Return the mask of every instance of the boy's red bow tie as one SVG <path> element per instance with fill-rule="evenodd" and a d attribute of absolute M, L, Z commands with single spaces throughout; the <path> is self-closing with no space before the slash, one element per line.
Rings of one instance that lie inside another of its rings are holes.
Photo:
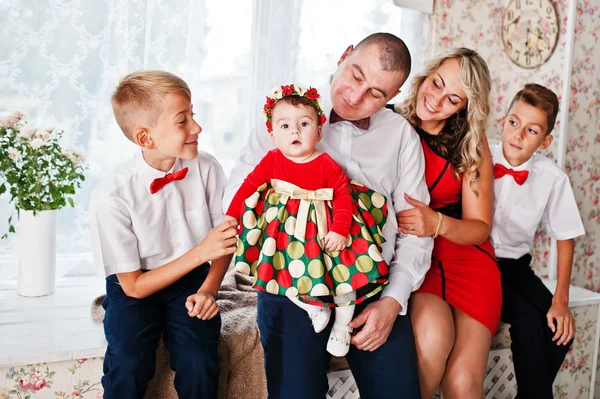
<path fill-rule="evenodd" d="M 165 185 L 175 180 L 182 180 L 186 175 L 188 171 L 187 167 L 176 172 L 167 174 L 163 177 L 158 178 L 154 179 L 150 186 L 150 191 L 152 195 L 162 189 Z"/>
<path fill-rule="evenodd" d="M 496 179 L 503 177 L 507 174 L 512 176 L 517 184 L 522 185 L 526 180 L 528 176 L 529 172 L 524 170 L 522 171 L 516 171 L 512 169 L 507 168 L 500 164 L 494 164 L 494 175 Z"/>
<path fill-rule="evenodd" d="M 370 125 L 370 117 L 364 118 L 359 120 L 355 120 L 351 121 L 343 118 L 340 116 L 332 109 L 330 115 L 330 120 L 329 118 L 330 124 L 331 124 L 342 121 L 347 121 L 351 123 L 357 127 L 363 130 L 368 130 L 368 129 Z"/>

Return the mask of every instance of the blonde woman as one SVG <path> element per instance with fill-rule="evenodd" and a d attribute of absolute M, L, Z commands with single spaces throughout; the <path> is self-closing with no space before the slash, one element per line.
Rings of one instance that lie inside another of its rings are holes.
<path fill-rule="evenodd" d="M 398 213 L 399 230 L 405 234 L 435 237 L 432 264 L 421 287 L 411 298 L 410 313 L 417 351 L 422 398 L 431 398 L 440 384 L 445 398 L 483 398 L 483 385 L 489 349 L 500 319 L 501 305 L 501 281 L 493 250 L 488 240 L 492 226 L 493 184 L 492 160 L 486 137 L 486 129 L 489 107 L 490 78 L 486 63 L 475 51 L 464 48 L 451 50 L 428 63 L 423 72 L 414 78 L 409 99 L 395 107 L 415 128 L 420 136 L 426 160 L 426 181 L 432 198 L 429 207 L 407 196 L 406 200 L 415 207 Z"/>

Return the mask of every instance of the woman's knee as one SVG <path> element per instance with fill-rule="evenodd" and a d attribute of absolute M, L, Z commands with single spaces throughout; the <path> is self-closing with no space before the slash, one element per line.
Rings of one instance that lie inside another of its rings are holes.
<path fill-rule="evenodd" d="M 445 399 L 460 398 L 471 398 L 480 396 L 483 397 L 484 374 L 483 376 L 480 370 L 474 370 L 467 367 L 454 367 L 447 370 L 442 382 L 442 389 Z"/>
<path fill-rule="evenodd" d="M 411 312 L 411 320 L 417 353 L 419 357 L 419 361 L 431 361 L 436 359 L 446 361 L 454 345 L 455 339 L 455 327 L 450 306 L 444 301 L 439 298 L 426 294 L 422 294 L 417 296 L 416 300 L 411 303 L 415 305 Z"/>

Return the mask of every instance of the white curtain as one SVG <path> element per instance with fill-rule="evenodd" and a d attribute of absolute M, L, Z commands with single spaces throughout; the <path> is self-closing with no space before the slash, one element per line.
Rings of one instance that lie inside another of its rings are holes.
<path fill-rule="evenodd" d="M 164 69 L 181 76 L 191 87 L 196 118 L 204 130 L 199 144 L 201 148 L 215 155 L 227 171 L 231 168 L 252 123 L 260 122 L 262 103 L 265 93 L 274 85 L 292 82 L 320 86 L 335 69 L 337 60 L 348 45 L 355 44 L 367 34 L 378 31 L 388 31 L 406 39 L 415 61 L 423 51 L 424 36 L 428 31 L 426 17 L 420 13 L 403 11 L 390 0 L 253 0 L 36 0 L 0 0 L 0 113 L 22 110 L 34 126 L 54 126 L 65 130 L 65 144 L 82 150 L 87 156 L 86 182 L 75 198 L 76 209 L 65 208 L 59 212 L 58 230 L 58 275 L 95 273 L 90 255 L 87 208 L 89 195 L 101 177 L 134 153 L 135 147 L 122 136 L 114 120 L 110 106 L 110 96 L 120 77 L 131 71 L 141 69 Z M 16 275 L 16 235 L 0 243 L 0 281 L 12 280 Z M 5 198 L 0 198 L 0 233 L 4 233 L 12 208 Z M 413 63 L 413 71 L 421 65 Z"/>

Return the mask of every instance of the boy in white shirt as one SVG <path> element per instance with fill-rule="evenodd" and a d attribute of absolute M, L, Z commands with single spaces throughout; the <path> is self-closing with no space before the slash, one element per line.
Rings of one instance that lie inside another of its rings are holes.
<path fill-rule="evenodd" d="M 175 373 L 175 387 L 180 398 L 216 398 L 218 377 L 217 352 L 221 323 L 215 298 L 236 246 L 235 220 L 220 224 L 222 217 L 221 202 L 225 177 L 220 164 L 211 156 L 197 149 L 197 135 L 203 130 L 193 119 L 190 89 L 183 80 L 167 72 L 155 71 L 133 72 L 122 79 L 112 97 L 113 112 L 118 123 L 126 137 L 140 147 L 141 151 L 100 183 L 91 195 L 90 206 L 92 248 L 96 263 L 105 269 L 107 294 L 103 304 L 105 311 L 104 328 L 108 345 L 104 361 L 104 398 L 142 398 L 155 370 L 155 352 L 162 333 L 170 357 L 170 364 Z"/>
<path fill-rule="evenodd" d="M 511 346 L 518 389 L 517 398 L 553 398 L 552 385 L 571 344 L 575 333 L 575 321 L 568 307 L 570 278 L 574 249 L 573 238 L 585 234 L 568 176 L 551 160 L 542 155 L 533 153 L 538 149 L 546 149 L 551 143 L 553 138 L 550 134 L 554 126 L 559 106 L 557 97 L 551 90 L 536 84 L 528 84 L 513 98 L 507 114 L 502 120 L 503 130 L 502 143 L 492 149 L 495 175 L 494 223 L 491 237 L 502 275 L 503 295 L 502 320 L 510 324 Z M 557 240 L 558 258 L 558 280 L 554 297 L 530 267 L 534 235 L 540 220 L 544 221 L 552 237 Z"/>

